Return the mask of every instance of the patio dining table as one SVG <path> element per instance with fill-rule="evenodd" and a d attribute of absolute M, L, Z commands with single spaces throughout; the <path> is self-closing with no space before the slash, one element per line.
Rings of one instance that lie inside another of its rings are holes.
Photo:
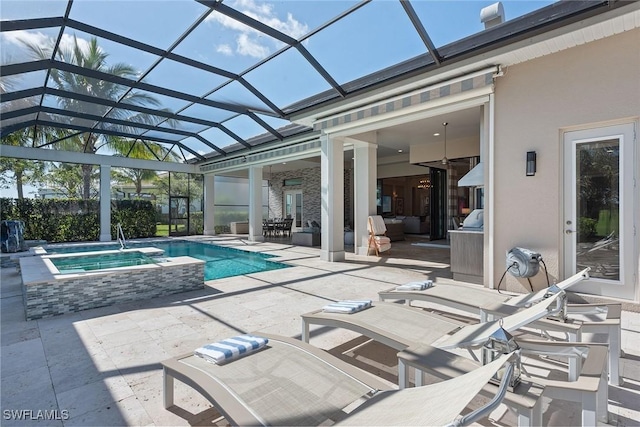
<path fill-rule="evenodd" d="M 292 219 L 268 219 L 263 221 L 263 236 L 284 236 L 286 233 L 291 234 L 291 229 L 293 221 Z"/>

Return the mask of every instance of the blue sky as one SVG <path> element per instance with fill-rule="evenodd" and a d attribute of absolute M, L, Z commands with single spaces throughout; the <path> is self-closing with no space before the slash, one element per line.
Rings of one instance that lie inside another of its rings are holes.
<path fill-rule="evenodd" d="M 305 46 L 340 84 L 344 83 L 425 52 L 425 48 L 397 0 L 375 0 L 359 10 L 304 41 Z M 75 0 L 69 17 L 166 50 L 207 8 L 192 0 L 140 0 L 136 1 L 114 0 L 105 1 Z M 175 48 L 174 52 L 239 74 L 285 45 L 280 42 L 218 13 L 211 13 L 203 23 Z M 357 3 L 353 1 L 291 1 L 225 0 L 225 4 L 272 26 L 297 40 Z M 246 75 L 246 79 L 281 107 L 328 89 L 328 85 L 294 49 Z M 437 47 L 481 31 L 480 10 L 491 4 L 493 0 L 415 0 L 411 3 Z M 199 96 L 227 80 L 223 77 L 193 70 L 174 62 L 164 62 L 146 76 L 146 82 L 164 85 Z M 63 16 L 67 1 L 2 0 L 0 12 L 2 19 L 16 19 L 29 17 Z M 99 43 L 110 56 L 110 62 L 126 62 L 143 73 L 158 57 L 100 38 Z M 19 39 L 41 43 L 58 35 L 55 29 L 2 33 L 2 44 L 14 57 L 15 63 L 22 60 L 20 52 L 10 47 L 20 47 Z M 507 19 L 514 18 L 553 2 L 512 0 L 503 2 Z M 254 102 L 257 108 L 265 107 L 263 103 L 239 87 L 213 97 L 232 102 L 240 96 L 244 102 Z M 62 45 L 70 43 L 74 36 L 81 40 L 89 39 L 89 35 L 73 29 L 66 29 Z M 175 110 L 182 105 L 166 105 Z"/>
<path fill-rule="evenodd" d="M 304 41 L 304 46 L 337 81 L 342 84 L 423 53 L 425 48 L 397 0 L 375 0 L 357 11 Z M 204 6 L 192 0 L 75 0 L 69 18 L 131 38 L 165 50 L 207 10 Z M 175 53 L 240 74 L 284 46 L 281 42 L 214 12 L 174 49 Z M 225 4 L 269 25 L 297 40 L 359 2 L 353 1 L 313 0 L 293 1 L 224 0 Z M 245 75 L 246 80 L 281 108 L 330 88 L 328 84 L 295 49 L 291 49 Z M 413 0 L 412 4 L 435 45 L 439 47 L 481 31 L 480 10 L 496 1 L 490 0 Z M 146 82 L 201 96 L 225 82 L 225 78 L 187 67 L 176 62 L 164 61 L 144 78 Z M 1 20 L 63 16 L 67 1 L 3 0 L 0 4 Z M 3 63 L 13 63 L 26 61 L 20 39 L 42 44 L 58 35 L 58 28 L 39 30 L 0 33 Z M 99 45 L 107 52 L 111 63 L 123 62 L 132 65 L 141 72 L 146 72 L 158 57 L 100 38 Z M 191 106 L 183 112 L 198 117 L 206 114 L 208 118 L 224 122 L 228 128 L 245 139 L 265 131 L 245 116 L 237 117 L 224 110 L 203 113 L 198 106 Z M 207 98 L 219 101 L 247 104 L 267 111 L 267 106 L 240 84 L 234 83 Z M 507 21 L 552 3 L 548 1 L 507 0 L 503 2 Z M 16 89 L 42 86 L 45 72 L 35 72 L 23 77 Z M 216 128 L 204 132 L 202 136 L 223 147 L 235 142 Z M 88 40 L 90 35 L 67 27 L 62 40 L 63 48 L 76 37 L 81 41 Z M 155 95 L 169 110 L 178 111 L 186 106 L 186 102 Z M 288 123 L 265 114 L 259 116 L 276 128 Z M 211 149 L 195 146 L 198 151 L 207 152 Z M 197 132 L 197 128 L 184 129 Z"/>

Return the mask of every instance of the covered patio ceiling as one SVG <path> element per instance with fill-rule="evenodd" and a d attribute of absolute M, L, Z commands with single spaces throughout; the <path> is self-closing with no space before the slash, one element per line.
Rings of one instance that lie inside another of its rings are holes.
<path fill-rule="evenodd" d="M 110 141 L 125 141 L 131 145 L 125 156 L 153 145 L 165 147 L 163 159 L 194 163 L 242 155 L 258 146 L 313 132 L 310 127 L 290 122 L 289 118 L 308 110 L 353 97 L 409 76 L 432 70 L 605 10 L 610 5 L 608 1 L 532 1 L 528 12 L 484 31 L 480 22 L 480 10 L 493 1 L 372 1 L 296 2 L 239 0 L 235 1 L 101 1 L 79 0 L 22 1 L 4 0 L 1 12 L 1 138 L 16 132 L 28 132 L 32 147 L 82 151 L 97 154 L 109 154 Z M 65 140 L 102 138 L 105 142 L 71 149 Z M 402 134 L 413 133 L 403 143 L 414 137 L 416 132 L 408 127 L 387 132 L 390 141 Z M 470 9 L 473 23 L 468 25 L 460 11 Z M 102 63 L 91 57 L 92 42 L 94 55 L 106 54 Z M 442 28 L 453 25 L 461 27 L 453 33 Z M 374 25 L 382 15 L 385 28 Z M 473 114 L 464 116 L 466 121 L 473 120 Z M 390 153 L 398 148 L 390 143 Z"/>

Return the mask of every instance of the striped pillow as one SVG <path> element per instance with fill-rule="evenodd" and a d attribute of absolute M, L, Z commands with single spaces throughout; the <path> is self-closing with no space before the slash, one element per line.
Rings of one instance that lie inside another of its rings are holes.
<path fill-rule="evenodd" d="M 206 345 L 195 350 L 193 354 L 213 363 L 220 364 L 234 360 L 238 358 L 256 351 L 264 347 L 269 342 L 266 338 L 249 335 L 240 335 L 227 339 Z"/>
<path fill-rule="evenodd" d="M 323 312 L 336 313 L 345 313 L 349 314 L 357 312 L 366 309 L 372 305 L 372 300 L 345 300 L 329 304 L 323 307 Z"/>

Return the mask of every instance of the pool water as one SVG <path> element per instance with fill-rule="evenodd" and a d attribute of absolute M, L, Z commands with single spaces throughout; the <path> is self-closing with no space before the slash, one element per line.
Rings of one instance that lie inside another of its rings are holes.
<path fill-rule="evenodd" d="M 206 243 L 173 240 L 157 242 L 127 242 L 127 248 L 146 247 L 154 247 L 164 250 L 165 257 L 188 256 L 205 261 L 205 280 L 210 280 L 284 268 L 288 269 L 289 265 L 277 262 L 269 261 L 274 255 L 248 252 L 236 249 L 223 247 Z M 87 245 L 59 247 L 51 246 L 45 248 L 48 253 L 68 253 L 120 249 L 119 244 L 95 244 Z"/>
<path fill-rule="evenodd" d="M 61 274 L 65 274 L 122 267 L 135 266 L 155 263 L 156 261 L 150 257 L 140 252 L 124 252 L 118 253 L 94 255 L 76 256 L 54 258 L 50 258 L 51 261 Z"/>

